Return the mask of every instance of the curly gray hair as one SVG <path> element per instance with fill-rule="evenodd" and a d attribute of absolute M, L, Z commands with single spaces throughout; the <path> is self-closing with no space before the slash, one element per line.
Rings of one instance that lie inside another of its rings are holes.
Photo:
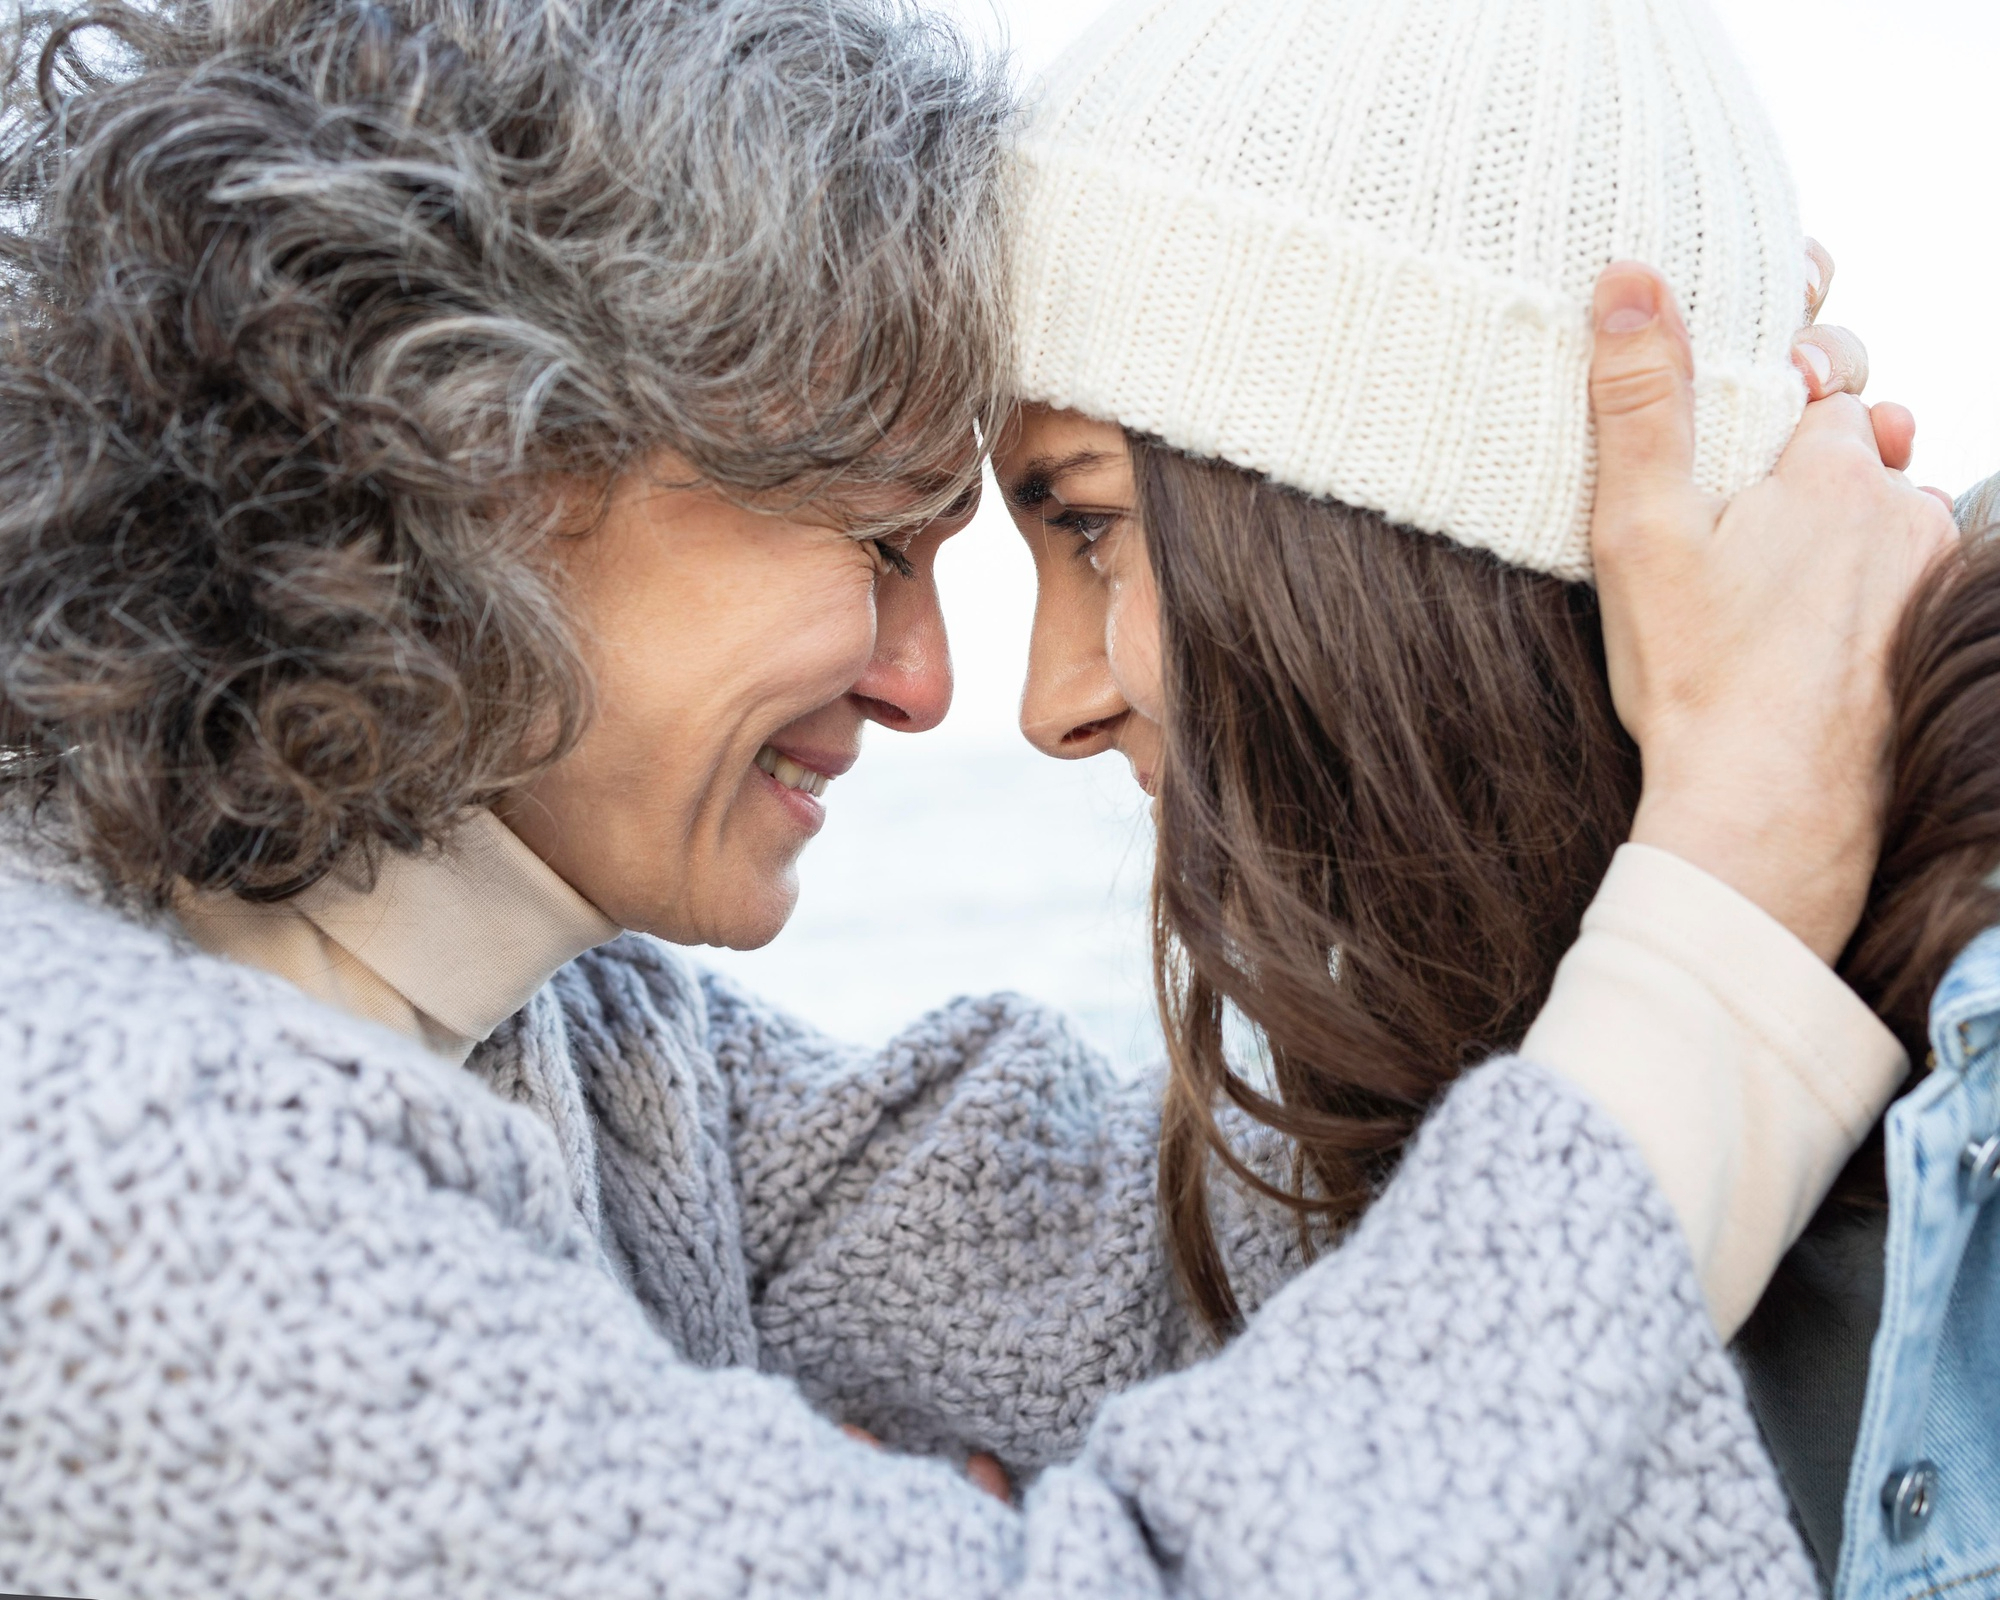
<path fill-rule="evenodd" d="M 938 18 L 887 0 L 181 0 L 142 10 L 112 2 L 22 23 L 0 148 L 0 783 L 58 805 L 88 853 L 129 888 L 164 896 L 176 880 L 273 899 L 298 891 L 357 849 L 415 848 L 543 769 L 580 731 L 588 699 L 574 644 L 532 555 L 552 516 L 538 484 L 608 478 L 666 449 L 725 490 L 878 505 L 894 485 L 904 525 L 936 513 L 970 482 L 969 440 L 999 414 L 1005 341 L 997 189 L 1011 109 L 1003 69 Z"/>

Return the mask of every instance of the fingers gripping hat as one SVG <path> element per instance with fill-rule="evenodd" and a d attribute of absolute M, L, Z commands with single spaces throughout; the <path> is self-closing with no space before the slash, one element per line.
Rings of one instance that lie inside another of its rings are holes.
<path fill-rule="evenodd" d="M 1042 85 L 1017 158 L 1014 281 L 1022 397 L 1116 421 L 1192 454 L 1226 460 L 1313 495 L 1336 498 L 1547 574 L 1587 578 L 1595 453 L 1587 389 L 1592 284 L 1609 261 L 1635 257 L 1662 269 L 1680 297 L 1696 351 L 1697 474 L 1704 488 L 1731 494 L 1767 474 L 1801 414 L 1805 391 L 1788 358 L 1806 290 L 1803 246 L 1790 179 L 1773 132 L 1712 17 L 1694 0 L 1124 0 L 1070 51 Z"/>

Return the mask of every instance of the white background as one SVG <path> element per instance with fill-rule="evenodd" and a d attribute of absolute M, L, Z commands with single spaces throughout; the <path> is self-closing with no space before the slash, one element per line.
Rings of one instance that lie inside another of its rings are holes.
<path fill-rule="evenodd" d="M 829 824 L 804 858 L 801 907 L 791 926 L 765 951 L 703 955 L 842 1036 L 874 1042 L 953 994 L 1015 988 L 1062 1006 L 1115 1059 L 1132 1064 L 1156 1054 L 1142 909 L 1151 848 L 1142 802 L 1116 757 L 1063 765 L 1031 753 L 1014 726 L 1033 586 L 1027 554 L 990 493 L 978 520 L 944 550 L 939 574 L 960 676 L 954 711 L 936 733 L 913 738 L 872 730 L 861 764 L 828 792 Z M 1920 419 L 1915 476 L 1957 492 L 2000 466 L 2000 387 L 1987 367 L 2000 347 L 1987 328 L 1985 289 L 2000 259 L 2000 0 L 1721 0 L 1717 7 L 1768 102 L 1798 177 L 1807 227 L 1832 249 L 1840 269 L 1825 318 L 1857 328 L 1874 357 L 1870 397 L 1905 401 Z M 971 27 L 1010 43 L 1023 76 L 1052 59 L 1096 10 L 1095 0 L 955 0 Z"/>

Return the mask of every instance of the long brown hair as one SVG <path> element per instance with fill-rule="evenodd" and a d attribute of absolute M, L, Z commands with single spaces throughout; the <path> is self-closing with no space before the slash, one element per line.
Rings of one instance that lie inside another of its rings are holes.
<path fill-rule="evenodd" d="M 1611 707 L 1594 592 L 1401 527 L 1365 511 L 1296 494 L 1242 470 L 1133 440 L 1135 482 L 1159 592 L 1167 721 L 1154 894 L 1156 973 L 1171 1063 L 1159 1182 L 1171 1254 L 1195 1310 L 1219 1336 L 1237 1322 L 1237 1304 L 1209 1222 L 1208 1180 L 1215 1160 L 1297 1212 L 1307 1244 L 1355 1217 L 1377 1190 L 1430 1106 L 1463 1069 L 1520 1043 L 1632 818 L 1639 792 L 1639 757 Z M 1953 954 L 2000 910 L 1982 879 L 2000 859 L 2000 552 L 1977 550 L 1956 582 L 1931 582 L 1914 606 L 1894 663 L 1899 716 L 1888 839 L 1864 923 L 1842 971 L 1920 1057 L 1927 999 Z M 1289 1137 L 1296 1157 L 1289 1184 L 1274 1184 L 1238 1159 L 1216 1123 L 1223 1100 Z M 1233 1005 L 1268 1051 L 1268 1082 L 1254 1081 L 1225 1054 L 1224 1018 Z M 1864 1158 L 1841 1186 L 1849 1201 L 1880 1190 Z"/>

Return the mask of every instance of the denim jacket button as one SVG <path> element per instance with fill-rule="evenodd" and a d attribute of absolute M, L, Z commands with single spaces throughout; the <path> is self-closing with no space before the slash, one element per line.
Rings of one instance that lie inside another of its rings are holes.
<path fill-rule="evenodd" d="M 1967 1144 L 1960 1156 L 1967 1199 L 1975 1205 L 1982 1205 L 2000 1191 L 2000 1132 L 1981 1140 L 1976 1139 Z"/>
<path fill-rule="evenodd" d="M 1881 1498 L 1891 1542 L 1902 1543 L 1916 1537 L 1929 1521 L 1935 1506 L 1937 1487 L 1937 1468 L 1930 1461 L 1920 1461 L 1912 1465 L 1892 1471 L 1883 1487 Z"/>

